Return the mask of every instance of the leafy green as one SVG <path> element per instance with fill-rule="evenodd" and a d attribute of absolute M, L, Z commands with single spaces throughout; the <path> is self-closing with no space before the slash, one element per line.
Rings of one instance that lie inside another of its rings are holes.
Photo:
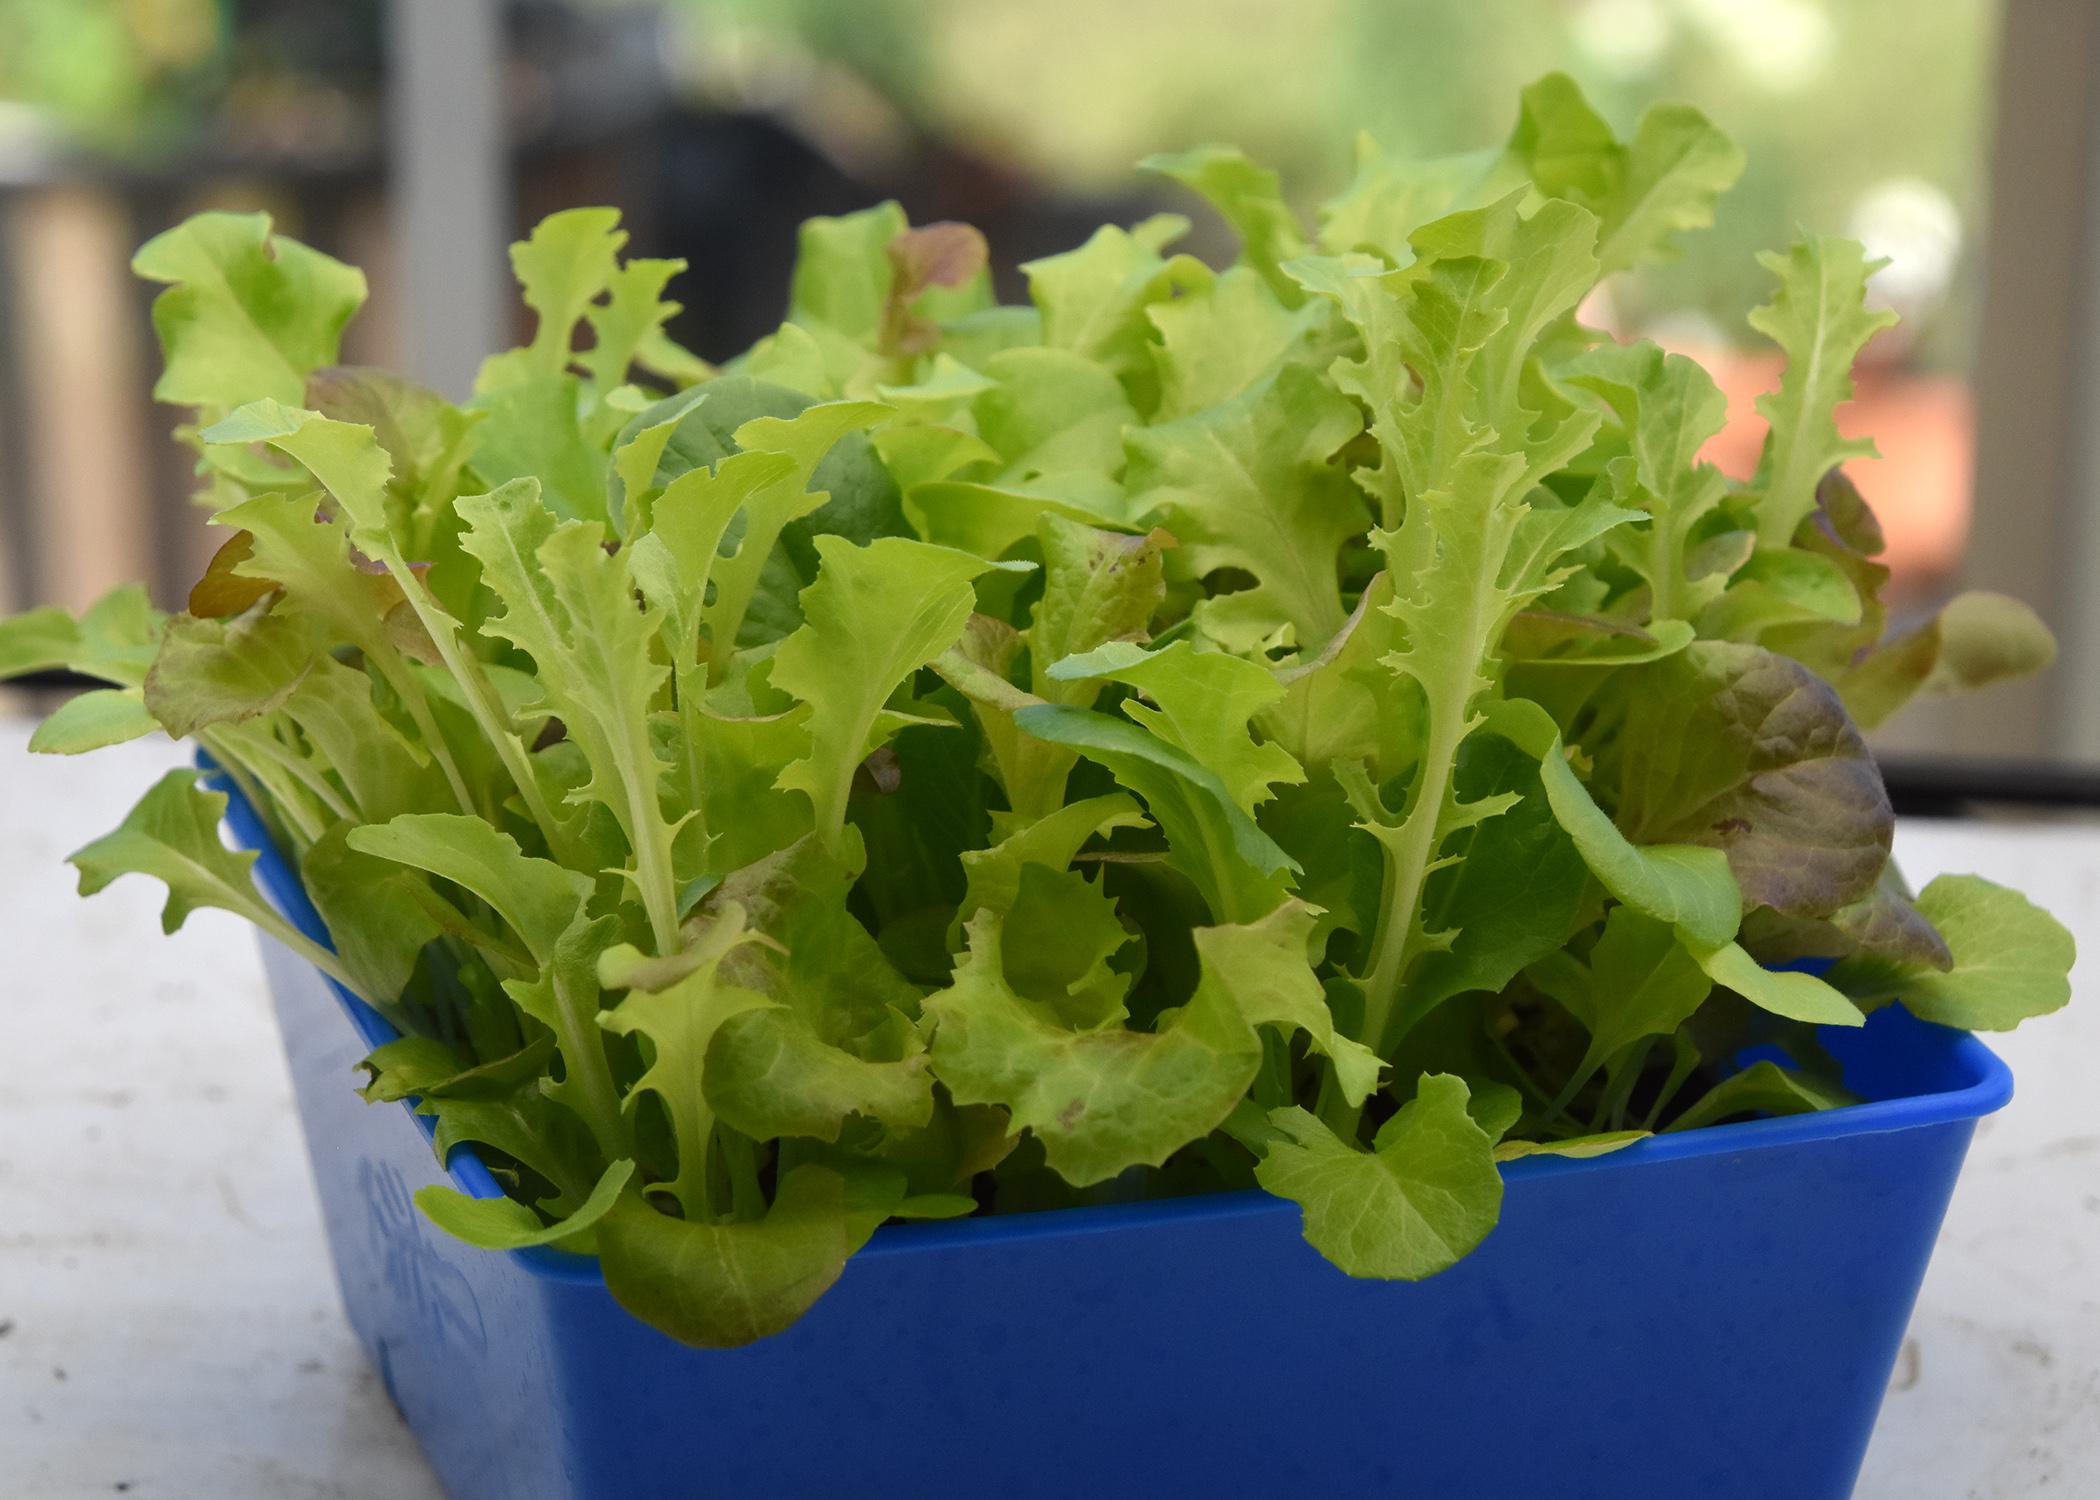
<path fill-rule="evenodd" d="M 1483 1240 L 1498 1218 L 1503 1188 L 1489 1139 L 1468 1113 L 1466 1083 L 1450 1075 L 1436 1074 L 1422 1077 L 1415 1097 L 1380 1129 L 1368 1152 L 1344 1142 L 1309 1113 L 1296 1107 L 1274 1111 L 1267 1120 L 1274 1132 L 1257 1169 L 1257 1178 L 1267 1190 L 1299 1203 L 1304 1213 L 1306 1238 L 1341 1269 L 1353 1276 L 1416 1281 L 1451 1266 Z"/>
<path fill-rule="evenodd" d="M 1711 225 L 1715 200 L 1732 186 L 1744 167 L 1742 152 L 1696 110 L 1680 104 L 1657 104 L 1642 114 L 1631 142 L 1620 143 L 1566 75 L 1553 73 L 1524 91 L 1521 115 L 1506 154 L 1522 166 L 1542 193 L 1576 202 L 1596 213 L 1600 224 L 1599 269 L 1604 276 L 1668 252 L 1675 233 Z"/>
<path fill-rule="evenodd" d="M 1262 1056 L 1259 1040 L 1234 1000 L 1234 977 L 1206 971 L 1209 982 L 1161 1029 L 1147 1033 L 1112 1025 L 1073 1031 L 1043 1014 L 1010 989 L 1002 973 L 1002 924 L 995 914 L 983 913 L 971 922 L 968 955 L 950 987 L 928 998 L 926 1011 L 935 1024 L 932 1063 L 957 1103 L 999 1104 L 1042 1142 L 1051 1167 L 1077 1186 L 1103 1181 L 1134 1165 L 1160 1165 L 1172 1152 L 1218 1128 L 1251 1083 Z"/>
<path fill-rule="evenodd" d="M 28 749 L 35 753 L 76 754 L 135 739 L 161 728 L 161 724 L 136 691 L 112 688 L 86 691 L 62 704 L 44 720 L 30 738 Z"/>
<path fill-rule="evenodd" d="M 1942 937 L 1952 961 L 1944 967 L 1922 962 L 1899 963 L 1869 952 L 1842 959 L 1826 976 L 1831 985 L 1865 1003 L 1897 999 L 1923 1019 L 1968 1029 L 2007 1030 L 2026 1018 L 2059 1009 L 2070 997 L 2068 973 L 2075 958 L 2075 944 L 2061 926 L 2018 893 L 1971 875 L 1943 875 L 1930 882 L 1916 899 L 1916 910 Z"/>
<path fill-rule="evenodd" d="M 613 1162 L 580 1207 L 555 1223 L 545 1223 L 532 1210 L 506 1197 L 474 1198 L 438 1184 L 419 1188 L 413 1197 L 417 1205 L 436 1225 L 468 1244 L 489 1250 L 515 1250 L 551 1244 L 569 1248 L 586 1244 L 590 1229 L 611 1210 L 635 1169 L 632 1160 Z"/>
<path fill-rule="evenodd" d="M 143 279 L 168 285 L 154 300 L 153 317 L 166 365 L 153 391 L 157 399 L 210 411 L 225 410 L 258 399 L 300 403 L 311 372 L 335 363 L 340 335 L 367 295 L 362 272 L 273 232 L 268 215 L 206 212 L 154 237 L 134 256 L 133 269 Z"/>
<path fill-rule="evenodd" d="M 1286 627 L 1298 643 L 1318 646 L 1335 633 L 1347 616 L 1338 584 L 1342 546 L 1365 529 L 1362 498 L 1329 459 L 1361 430 L 1361 416 L 1345 397 L 1301 365 L 1283 365 L 1270 377 L 1218 406 L 1130 434 L 1130 484 L 1135 504 L 1155 512 L 1183 549 L 1189 569 L 1199 575 L 1230 567 L 1253 575 L 1255 587 L 1217 595 L 1201 609 L 1220 636 L 1239 644 L 1257 643 Z"/>
<path fill-rule="evenodd" d="M 632 1195 L 619 1200 L 598 1226 L 598 1246 L 607 1285 L 615 1299 L 640 1318 L 687 1343 L 705 1347 L 729 1347 L 748 1343 L 788 1327 L 836 1280 L 851 1255 L 902 1197 L 856 1190 L 857 1184 L 822 1165 L 803 1165 L 787 1173 L 763 1217 L 726 1223 L 695 1222 L 663 1216 Z"/>
<path fill-rule="evenodd" d="M 1787 369 L 1777 392 L 1759 398 L 1758 411 L 1772 424 L 1753 484 L 1760 544 L 1783 546 L 1815 506 L 1815 488 L 1825 473 L 1851 458 L 1876 456 L 1871 441 L 1841 439 L 1831 413 L 1852 396 L 1851 365 L 1868 340 L 1896 320 L 1893 311 L 1868 311 L 1864 305 L 1865 281 L 1881 263 L 1868 261 L 1858 243 L 1818 236 L 1799 241 L 1787 254 L 1767 253 L 1760 260 L 1779 280 L 1772 301 L 1751 314 L 1751 325 L 1772 339 L 1788 357 Z"/>
<path fill-rule="evenodd" d="M 302 876 L 328 944 L 280 918 L 218 835 L 226 795 L 177 772 L 75 859 L 88 894 L 132 872 L 162 881 L 170 930 L 200 905 L 235 911 L 377 1006 L 400 1033 L 368 1058 L 366 1095 L 428 1114 L 439 1157 L 473 1143 L 508 1196 L 417 1195 L 430 1219 L 474 1245 L 593 1253 L 623 1306 L 689 1344 L 738 1345 L 791 1325 L 883 1223 L 1260 1185 L 1299 1204 L 1310 1243 L 1351 1275 L 1417 1279 L 1453 1265 L 1494 1228 L 1505 1160 L 1608 1152 L 1654 1132 L 1851 1103 L 1813 1034 L 1893 1001 L 1952 1026 L 2005 1027 L 2067 999 L 2070 937 L 2014 892 L 1944 876 L 1914 898 L 1889 862 L 1891 808 L 1861 734 L 1914 700 L 2039 670 L 2053 648 L 2031 611 L 1981 593 L 1893 629 L 1879 524 L 1838 466 L 1871 450 L 1837 430 L 1853 357 L 1880 326 L 1859 246 L 1814 236 L 1768 262 L 1778 286 L 1753 321 L 1785 358 L 1757 473 L 1740 483 L 1703 458 L 1727 404 L 1692 358 L 1606 339 L 1576 317 L 1600 283 L 1675 252 L 1742 167 L 1736 149 L 1694 109 L 1656 105 L 1622 141 L 1564 76 L 1533 85 L 1501 147 L 1419 162 L 1364 145 L 1355 180 L 1307 233 L 1273 172 L 1225 146 L 1147 164 L 1207 201 L 1240 241 L 1225 270 L 1170 251 L 1188 223 L 1165 214 L 1025 265 L 1026 304 L 994 306 L 987 245 L 968 225 L 911 225 L 895 203 L 805 225 L 781 328 L 717 371 L 667 338 L 675 262 L 633 258 L 611 209 L 557 213 L 512 251 L 532 336 L 486 361 L 468 404 L 334 360 L 363 278 L 245 216 L 203 214 L 140 252 L 168 362 L 159 393 L 192 409 L 202 495 L 222 536 L 183 613 L 162 616 L 139 589 L 0 622 L 0 677 L 69 668 L 106 684 L 60 707 L 30 748 L 73 754 L 160 730 L 196 738 Z M 1765 966 L 1832 959 L 1827 976 Z"/>
<path fill-rule="evenodd" d="M 224 793 L 203 789 L 199 773 L 177 770 L 163 776 L 116 829 L 68 856 L 79 873 L 79 893 L 91 896 L 126 874 L 144 874 L 163 883 L 167 892 L 161 919 L 164 932 L 173 934 L 196 908 L 211 907 L 234 912 L 340 981 L 350 982 L 333 957 L 299 933 L 267 903 L 251 882 L 256 853 L 230 851 L 219 840 L 218 829 L 227 801 Z"/>

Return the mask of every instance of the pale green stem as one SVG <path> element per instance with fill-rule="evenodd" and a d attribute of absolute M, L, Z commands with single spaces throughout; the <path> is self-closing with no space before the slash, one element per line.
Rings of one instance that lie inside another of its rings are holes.
<path fill-rule="evenodd" d="M 258 809 L 266 805 L 276 811 L 286 824 L 287 830 L 309 847 L 318 840 L 326 826 L 307 799 L 308 793 L 297 777 L 289 777 L 280 764 L 244 754 L 228 736 L 205 730 L 198 737 L 222 764 L 245 760 L 245 772 L 253 786 L 244 784 L 243 789 Z"/>
<path fill-rule="evenodd" d="M 1456 753 L 1468 730 L 1466 712 L 1476 656 L 1467 659 L 1463 672 L 1454 671 L 1425 699 L 1431 732 L 1423 754 L 1421 780 L 1402 827 L 1397 849 L 1387 844 L 1381 907 L 1382 919 L 1365 988 L 1365 1020 L 1361 1041 L 1390 1056 L 1388 1031 L 1404 978 L 1419 946 L 1421 899 L 1452 790 Z"/>
<path fill-rule="evenodd" d="M 340 821 L 356 821 L 357 813 L 327 780 L 326 775 L 263 731 L 254 736 L 254 746 L 305 786 L 322 805 Z"/>
<path fill-rule="evenodd" d="M 632 765 L 624 777 L 628 790 L 629 816 L 633 824 L 636 879 L 659 955 L 675 954 L 681 946 L 667 832 L 651 780 L 643 774 L 643 765 Z"/>
<path fill-rule="evenodd" d="M 556 819 L 531 768 L 529 757 L 477 661 L 461 648 L 456 620 L 427 603 L 423 585 L 389 544 L 380 560 L 402 589 L 448 669 L 460 685 L 473 718 L 499 754 L 530 814 L 565 863 L 576 869 L 589 867 L 563 835 L 563 825 Z"/>
<path fill-rule="evenodd" d="M 550 965 L 560 1046 L 565 1065 L 583 1096 L 585 1122 L 608 1162 L 631 1155 L 624 1116 L 604 1048 L 604 1034 L 596 1023 L 597 995 L 578 996 L 572 992 L 559 965 Z"/>
<path fill-rule="evenodd" d="M 1657 621 L 1677 619 L 1681 608 L 1677 595 L 1676 582 L 1682 562 L 1674 529 L 1665 525 L 1661 517 L 1654 517 L 1650 527 L 1651 619 Z"/>
<path fill-rule="evenodd" d="M 436 723 L 423 687 L 389 645 L 380 655 L 367 650 L 367 658 L 391 687 L 404 706 L 422 739 L 439 765 L 462 812 L 473 816 L 481 813 Z"/>

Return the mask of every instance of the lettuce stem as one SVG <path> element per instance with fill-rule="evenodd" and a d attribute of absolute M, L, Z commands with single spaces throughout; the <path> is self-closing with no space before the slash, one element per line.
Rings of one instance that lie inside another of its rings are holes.
<path fill-rule="evenodd" d="M 592 867 L 585 851 L 572 847 L 544 796 L 524 748 L 488 682 L 469 653 L 462 650 L 458 637 L 459 623 L 443 610 L 429 606 L 423 584 L 389 543 L 379 555 L 379 560 L 399 585 L 448 670 L 459 684 L 470 714 L 502 759 L 529 813 L 563 863 L 579 869 Z"/>

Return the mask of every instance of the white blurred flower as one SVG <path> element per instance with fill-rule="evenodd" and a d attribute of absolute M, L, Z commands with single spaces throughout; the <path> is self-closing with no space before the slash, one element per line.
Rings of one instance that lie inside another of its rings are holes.
<path fill-rule="evenodd" d="M 1620 78 L 1635 78 L 1651 72 L 1669 45 L 1674 25 L 1673 17 L 1660 0 L 1590 0 L 1574 13 L 1572 36 L 1575 46 L 1602 71 Z"/>
<path fill-rule="evenodd" d="M 1870 303 L 1892 307 L 1908 321 L 1933 308 L 1944 298 L 1956 271 L 1962 247 L 1963 225 L 1957 205 L 1943 189 L 1915 177 L 1896 177 L 1878 183 L 1861 197 L 1850 215 L 1849 232 L 1864 245 L 1869 256 L 1891 262 L 1872 278 L 1868 294 Z"/>
<path fill-rule="evenodd" d="M 1816 81 L 1828 67 L 1836 48 L 1836 30 L 1824 6 L 1813 0 L 1679 0 L 1683 8 L 1747 77 L 1773 93 L 1797 92 Z"/>

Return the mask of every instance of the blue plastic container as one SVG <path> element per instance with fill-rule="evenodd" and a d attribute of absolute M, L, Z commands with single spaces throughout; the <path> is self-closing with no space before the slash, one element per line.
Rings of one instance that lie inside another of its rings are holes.
<path fill-rule="evenodd" d="M 448 1175 L 434 1160 L 426 1121 L 355 1094 L 353 1065 L 393 1030 L 305 963 L 266 940 L 263 947 L 349 1321 L 450 1494 L 462 1500 L 786 1500 L 1396 1496 L 1436 1500 L 1841 1500 L 1850 1493 L 1974 1121 L 2011 1097 L 2008 1070 L 1974 1038 L 1885 1009 L 1863 1029 L 1826 1036 L 1862 1106 L 1657 1138 L 1591 1161 L 1532 1158 L 1509 1165 L 1501 1226 L 1459 1267 L 1419 1285 L 1351 1281 L 1302 1242 L 1295 1205 L 1252 1193 L 881 1229 L 805 1319 L 780 1336 L 734 1352 L 690 1350 L 634 1320 L 612 1301 L 592 1261 L 547 1251 L 489 1254 L 454 1242 L 418 1217 L 411 1192 Z M 273 900 L 309 935 L 324 934 L 302 891 L 237 795 L 228 816 Z M 498 1191 L 482 1163 L 464 1148 L 453 1152 L 448 1179 L 471 1194 Z"/>

